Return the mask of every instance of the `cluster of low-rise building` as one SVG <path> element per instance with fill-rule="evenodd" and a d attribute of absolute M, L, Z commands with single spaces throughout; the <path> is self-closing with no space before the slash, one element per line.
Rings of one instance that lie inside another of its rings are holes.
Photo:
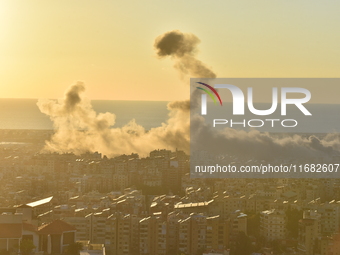
<path fill-rule="evenodd" d="M 338 179 L 191 179 L 189 173 L 189 157 L 183 151 L 157 150 L 153 151 L 146 157 L 140 157 L 136 154 L 118 156 L 110 159 L 98 153 L 87 153 L 82 155 L 27 153 L 29 148 L 20 146 L 3 149 L 0 153 L 0 245 L 0 250 L 18 251 L 22 240 L 28 239 L 33 242 L 36 254 L 50 253 L 61 254 L 72 242 L 81 242 L 87 247 L 99 247 L 102 254 L 122 255 L 219 254 L 238 254 L 240 239 L 248 241 L 242 246 L 249 246 L 249 251 L 264 254 L 306 254 L 335 255 L 340 253 L 340 183 Z"/>

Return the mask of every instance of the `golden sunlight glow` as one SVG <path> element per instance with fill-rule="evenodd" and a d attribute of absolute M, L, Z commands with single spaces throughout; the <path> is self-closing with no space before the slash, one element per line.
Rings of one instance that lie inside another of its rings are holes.
<path fill-rule="evenodd" d="M 214 70 L 219 77 L 339 77 L 338 68 L 340 64 L 340 52 L 338 48 L 340 41 L 338 30 L 340 19 L 336 12 L 340 4 L 336 2 L 326 5 L 317 2 L 301 1 L 293 9 L 289 2 L 247 1 L 185 1 L 171 2 L 150 0 L 147 5 L 142 1 L 106 1 L 84 0 L 38 1 L 5 0 L 0 2 L 0 79 L 1 97 L 6 98 L 22 97 L 37 98 L 53 98 L 62 96 L 64 89 L 75 81 L 83 80 L 88 86 L 87 93 L 94 99 L 155 100 L 188 99 L 188 80 L 181 80 L 170 59 L 158 60 L 153 47 L 154 39 L 164 32 L 175 29 L 194 34 L 201 40 L 197 57 Z M 207 9 L 211 18 L 206 19 Z M 191 9 L 194 2 L 195 10 Z"/>

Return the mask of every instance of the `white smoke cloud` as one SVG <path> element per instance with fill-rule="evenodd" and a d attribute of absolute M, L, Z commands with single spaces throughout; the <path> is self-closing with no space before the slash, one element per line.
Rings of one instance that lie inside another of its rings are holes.
<path fill-rule="evenodd" d="M 116 116 L 111 113 L 96 113 L 91 106 L 91 102 L 84 97 L 85 86 L 82 82 L 78 82 L 69 88 L 61 101 L 49 100 L 39 100 L 38 105 L 39 109 L 53 121 L 55 133 L 50 141 L 46 142 L 45 151 L 49 151 L 62 153 L 71 152 L 77 154 L 97 151 L 109 156 L 134 153 L 146 154 L 152 150 L 159 148 L 181 149 L 189 153 L 190 127 L 190 101 L 175 101 L 168 104 L 169 114 L 168 120 L 160 126 L 147 131 L 133 120 L 121 128 L 114 128 Z M 222 150 L 226 153 L 261 158 L 291 156 L 311 156 L 320 155 L 317 153 L 330 154 L 340 151 L 340 141 L 338 135 L 327 135 L 323 140 L 313 136 L 309 137 L 291 136 L 281 137 L 255 131 L 248 132 L 231 129 L 226 129 L 220 132 L 214 131 L 201 120 L 200 116 L 195 116 L 192 121 L 194 138 L 198 142 L 197 149 L 201 145 Z M 171 57 L 175 63 L 175 67 L 183 76 L 188 75 L 192 77 L 215 78 L 216 74 L 195 57 L 199 40 L 194 34 L 185 34 L 179 31 L 170 31 L 156 38 L 154 46 L 159 57 Z"/>
<path fill-rule="evenodd" d="M 132 120 L 125 126 L 121 128 L 114 128 L 116 116 L 111 113 L 96 113 L 93 109 L 90 101 L 83 97 L 85 86 L 83 82 L 78 82 L 69 88 L 63 99 L 59 101 L 51 100 L 38 100 L 38 106 L 41 112 L 49 116 L 54 125 L 55 133 L 50 141 L 47 141 L 44 151 L 81 154 L 81 153 L 98 151 L 108 156 L 112 156 L 127 153 L 135 152 L 143 154 L 147 153 L 154 149 L 161 148 L 170 148 L 172 149 L 179 148 L 189 151 L 189 135 L 187 131 L 189 128 L 189 121 L 187 117 L 189 106 L 185 104 L 175 103 L 168 104 L 169 114 L 169 120 L 161 126 L 147 131 L 133 120 Z"/>

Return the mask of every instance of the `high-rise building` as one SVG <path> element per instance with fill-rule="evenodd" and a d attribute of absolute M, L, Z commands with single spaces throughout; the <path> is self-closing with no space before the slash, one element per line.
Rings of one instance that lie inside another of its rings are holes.
<path fill-rule="evenodd" d="M 139 238 L 139 218 L 134 215 L 124 215 L 120 213 L 116 213 L 111 215 L 107 218 L 106 225 L 106 229 L 105 244 L 107 248 L 108 254 L 123 255 L 138 254 Z"/>
<path fill-rule="evenodd" d="M 309 211 L 304 211 L 303 216 L 303 220 L 302 218 L 299 222 L 299 226 L 298 247 L 299 251 L 303 252 L 306 254 L 314 254 L 316 249 L 315 245 L 317 240 L 321 233 L 321 228 L 320 221 L 321 215 L 319 214 L 315 211 L 307 210 Z"/>
<path fill-rule="evenodd" d="M 222 219 L 218 214 L 217 216 L 207 217 L 207 221 L 206 242 L 206 249 L 213 250 L 222 250 L 226 248 L 229 242 L 229 220 L 222 220 Z"/>
<path fill-rule="evenodd" d="M 281 240 L 285 238 L 286 232 L 285 227 L 286 221 L 286 217 L 284 211 L 276 210 L 277 209 L 274 209 L 270 210 L 262 211 L 260 215 L 260 227 L 262 236 L 268 241 L 277 240 Z"/>
<path fill-rule="evenodd" d="M 166 221 L 163 221 L 161 217 L 154 216 L 150 216 L 139 221 L 139 241 L 140 255 L 165 255 L 167 251 L 167 225 Z"/>
<path fill-rule="evenodd" d="M 207 224 L 207 217 L 201 214 L 191 214 L 188 218 L 179 221 L 179 251 L 185 254 L 195 254 L 199 251 L 204 250 L 206 246 Z"/>

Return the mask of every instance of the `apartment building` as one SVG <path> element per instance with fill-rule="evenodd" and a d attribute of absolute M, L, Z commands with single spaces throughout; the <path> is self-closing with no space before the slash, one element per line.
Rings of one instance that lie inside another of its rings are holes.
<path fill-rule="evenodd" d="M 285 238 L 286 232 L 285 223 L 286 225 L 286 216 L 284 212 L 284 211 L 273 209 L 269 210 L 263 211 L 260 214 L 260 227 L 262 236 L 268 241 L 277 240 L 281 240 Z"/>
<path fill-rule="evenodd" d="M 202 214 L 191 214 L 188 218 L 179 221 L 179 251 L 185 254 L 195 254 L 199 251 L 205 249 L 206 245 L 207 225 L 207 217 Z"/>
<path fill-rule="evenodd" d="M 154 216 L 150 216 L 139 221 L 139 233 L 140 241 L 139 245 L 140 251 L 140 255 L 165 255 L 167 251 L 167 225 L 166 221 L 163 221 L 161 217 Z"/>
<path fill-rule="evenodd" d="M 320 235 L 321 233 L 321 227 L 320 223 L 321 215 L 317 213 L 318 212 L 311 210 L 307 210 L 309 211 L 304 211 L 303 216 L 303 220 L 302 218 L 299 222 L 299 227 L 298 246 L 298 250 L 306 254 L 314 254 L 315 250 L 315 245 L 316 241 Z"/>
<path fill-rule="evenodd" d="M 122 255 L 137 254 L 139 251 L 139 218 L 134 215 L 124 215 L 121 213 L 114 213 L 107 218 L 106 225 L 106 230 L 105 243 L 107 250 L 108 254 Z"/>
<path fill-rule="evenodd" d="M 206 218 L 207 222 L 206 241 L 206 249 L 211 250 L 222 250 L 227 246 L 229 242 L 229 238 L 230 222 L 229 220 L 222 220 L 222 218 L 218 215 L 210 217 Z"/>

